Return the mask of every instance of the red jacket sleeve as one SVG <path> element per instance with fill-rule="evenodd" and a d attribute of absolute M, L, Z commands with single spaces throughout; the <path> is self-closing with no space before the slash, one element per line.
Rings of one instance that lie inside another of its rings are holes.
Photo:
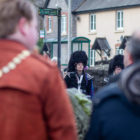
<path fill-rule="evenodd" d="M 45 107 L 44 108 L 45 117 L 47 133 L 48 137 L 49 140 L 77 140 L 76 127 L 74 116 L 69 98 L 66 92 L 66 88 L 64 82 L 61 77 L 57 68 L 55 68 L 51 70 L 51 74 L 47 75 L 46 76 L 46 81 L 44 85 L 44 89 L 43 90 Z"/>

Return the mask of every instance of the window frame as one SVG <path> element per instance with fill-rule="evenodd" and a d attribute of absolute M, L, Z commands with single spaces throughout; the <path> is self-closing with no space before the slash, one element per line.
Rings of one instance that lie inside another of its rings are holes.
<path fill-rule="evenodd" d="M 90 66 L 94 66 L 95 64 L 95 52 L 92 48 L 90 51 Z"/>
<path fill-rule="evenodd" d="M 116 29 L 119 30 L 123 30 L 124 28 L 124 14 L 122 10 L 120 10 L 116 12 Z"/>
<path fill-rule="evenodd" d="M 61 35 L 66 35 L 67 34 L 67 16 L 65 14 L 61 15 Z M 62 21 L 64 19 L 64 21 Z M 65 18 L 64 17 L 65 17 Z M 64 29 L 64 30 L 63 29 Z M 63 31 L 62 31 L 63 30 Z"/>
<path fill-rule="evenodd" d="M 96 30 L 96 14 L 90 14 L 89 18 L 90 16 L 90 20 L 89 27 L 90 25 L 89 29 L 90 27 L 90 32 L 95 32 Z"/>
<path fill-rule="evenodd" d="M 116 47 L 115 50 L 115 54 L 118 55 L 124 55 L 124 50 L 119 48 L 120 47 Z"/>
<path fill-rule="evenodd" d="M 47 21 L 48 27 L 47 33 L 48 31 L 48 33 L 52 32 L 52 18 L 53 17 L 49 16 L 47 18 L 48 23 Z"/>

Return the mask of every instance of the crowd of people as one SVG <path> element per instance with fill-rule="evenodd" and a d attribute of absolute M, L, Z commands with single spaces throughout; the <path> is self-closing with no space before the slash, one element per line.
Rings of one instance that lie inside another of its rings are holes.
<path fill-rule="evenodd" d="M 86 133 L 84 140 L 140 140 L 140 59 L 140 30 L 135 31 L 127 42 L 125 47 L 124 56 L 120 55 L 115 56 L 110 62 L 109 69 L 109 80 L 108 85 L 95 94 L 94 92 L 93 77 L 86 72 L 88 57 L 84 51 L 76 51 L 72 53 L 66 71 L 64 78 L 61 75 L 57 67 L 57 58 L 53 58 L 52 61 L 47 57 L 47 49 L 45 43 L 42 53 L 45 57 L 42 56 L 33 52 L 34 49 L 38 40 L 38 24 L 36 8 L 27 0 L 2 0 L 0 3 L 0 140 L 78 140 L 75 118 L 72 106 L 66 90 L 66 88 L 76 88 L 79 94 L 83 93 L 89 100 L 93 102 L 91 117 L 89 124 L 89 128 Z"/>

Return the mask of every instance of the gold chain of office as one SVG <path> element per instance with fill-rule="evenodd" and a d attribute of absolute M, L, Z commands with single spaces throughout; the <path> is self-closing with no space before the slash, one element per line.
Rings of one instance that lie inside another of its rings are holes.
<path fill-rule="evenodd" d="M 29 51 L 25 50 L 22 51 L 22 52 L 12 59 L 12 61 L 10 61 L 7 65 L 3 66 L 0 70 L 0 78 L 5 74 L 9 73 L 10 71 L 15 69 L 18 64 L 19 64 L 25 59 L 29 56 L 30 56 L 31 53 Z"/>

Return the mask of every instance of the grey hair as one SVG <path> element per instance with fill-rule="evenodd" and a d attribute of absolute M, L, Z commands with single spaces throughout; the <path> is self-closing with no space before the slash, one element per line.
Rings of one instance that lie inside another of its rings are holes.
<path fill-rule="evenodd" d="M 137 38 L 133 37 L 127 41 L 126 45 L 126 49 L 130 54 L 131 55 L 134 62 L 136 62 L 140 60 L 140 38 Z"/>

